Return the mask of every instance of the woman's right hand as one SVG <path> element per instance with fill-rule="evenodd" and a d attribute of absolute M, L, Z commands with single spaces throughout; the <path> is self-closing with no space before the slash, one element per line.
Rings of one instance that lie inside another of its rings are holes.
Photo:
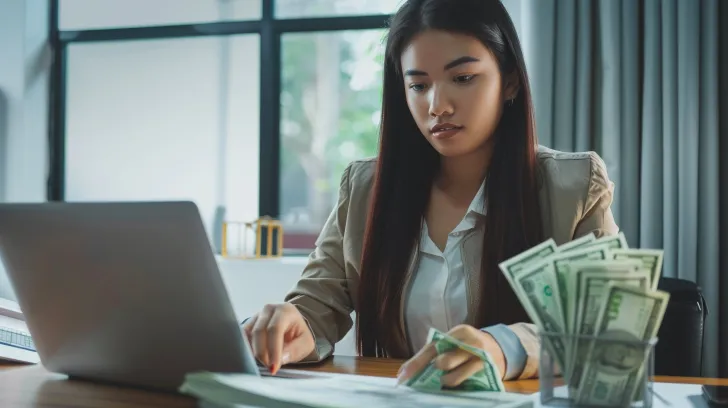
<path fill-rule="evenodd" d="M 254 354 L 259 362 L 269 368 L 271 374 L 275 374 L 283 365 L 300 361 L 315 350 L 315 341 L 307 323 L 296 307 L 288 302 L 283 304 L 266 305 L 263 310 L 246 321 L 243 326 L 243 331 L 252 346 Z"/>

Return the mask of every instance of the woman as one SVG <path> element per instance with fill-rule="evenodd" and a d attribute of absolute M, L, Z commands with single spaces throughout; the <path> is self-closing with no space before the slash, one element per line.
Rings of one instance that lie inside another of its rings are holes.
<path fill-rule="evenodd" d="M 458 351 L 439 356 L 424 342 L 431 326 L 490 352 L 505 380 L 537 376 L 539 346 L 532 323 L 499 269 L 498 263 L 551 237 L 559 244 L 590 233 L 600 236 L 618 232 L 610 208 L 613 190 L 602 160 L 595 153 L 563 153 L 537 146 L 531 93 L 521 48 L 513 25 L 503 5 L 497 0 L 406 0 L 392 20 L 387 40 L 379 153 L 377 159 L 352 162 L 342 175 L 338 203 L 325 225 L 299 282 L 280 305 L 269 305 L 243 324 L 257 358 L 274 372 L 284 363 L 318 361 L 332 354 L 333 347 L 352 327 L 350 312 L 356 311 L 356 339 L 360 355 L 411 359 L 400 369 L 400 379 L 406 379 L 436 357 L 438 366 L 450 372 L 441 379 L 445 385 L 456 386 L 483 366 L 480 361 Z"/>

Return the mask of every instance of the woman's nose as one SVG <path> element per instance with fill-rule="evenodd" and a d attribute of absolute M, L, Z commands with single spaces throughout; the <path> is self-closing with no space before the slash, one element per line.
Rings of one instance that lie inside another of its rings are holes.
<path fill-rule="evenodd" d="M 430 101 L 429 114 L 433 117 L 446 116 L 453 115 L 454 107 L 450 98 L 445 90 L 441 88 L 437 88 L 433 87 L 432 89 Z"/>

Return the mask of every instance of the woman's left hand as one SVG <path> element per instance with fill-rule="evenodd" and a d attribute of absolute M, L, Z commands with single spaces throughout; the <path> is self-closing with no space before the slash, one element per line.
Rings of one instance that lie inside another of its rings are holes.
<path fill-rule="evenodd" d="M 428 343 L 418 353 L 401 366 L 398 376 L 398 384 L 401 384 L 422 369 L 434 359 L 437 368 L 447 372 L 441 379 L 442 386 L 455 387 L 483 368 L 483 361 L 478 357 L 460 349 L 453 350 L 441 355 L 437 354 L 434 344 Z M 459 325 L 450 330 L 447 334 L 471 346 L 487 351 L 493 359 L 502 377 L 505 373 L 505 359 L 504 354 L 497 342 L 490 334 L 468 325 Z"/>

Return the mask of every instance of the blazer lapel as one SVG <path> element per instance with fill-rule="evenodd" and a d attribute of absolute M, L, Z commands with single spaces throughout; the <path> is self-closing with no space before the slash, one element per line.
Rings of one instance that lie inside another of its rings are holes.
<path fill-rule="evenodd" d="M 480 321 L 479 317 L 482 312 L 480 307 L 481 301 L 480 297 L 482 292 L 481 287 L 486 282 L 482 282 L 480 270 L 482 257 L 481 256 L 483 245 L 483 234 L 481 228 L 476 228 L 467 235 L 463 240 L 461 247 L 461 254 L 463 262 L 463 268 L 467 285 L 466 287 L 468 311 L 466 320 L 466 324 L 473 325 Z"/>
<path fill-rule="evenodd" d="M 400 304 L 400 327 L 404 336 L 402 348 L 409 351 L 408 355 L 413 355 L 414 351 L 407 331 L 406 318 L 405 309 L 409 294 L 411 279 L 412 276 L 418 266 L 418 262 L 420 258 L 419 253 L 419 242 L 414 248 L 411 254 L 409 264 L 403 284 L 403 289 Z"/>

